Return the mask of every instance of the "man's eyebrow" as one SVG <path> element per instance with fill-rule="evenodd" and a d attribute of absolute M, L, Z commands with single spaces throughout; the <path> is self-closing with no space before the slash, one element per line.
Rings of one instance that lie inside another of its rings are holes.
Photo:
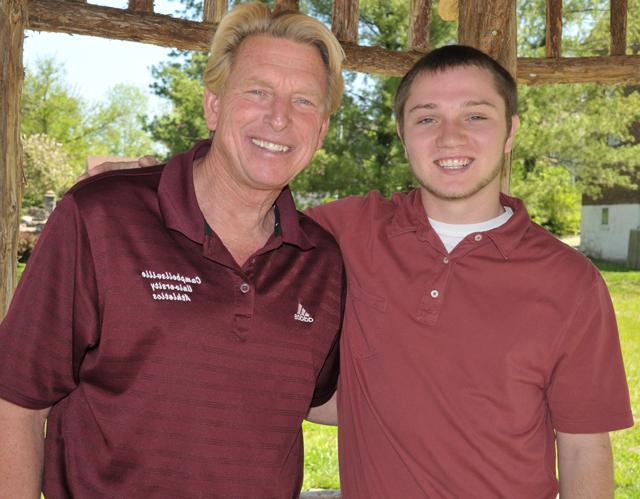
<path fill-rule="evenodd" d="M 488 106 L 493 108 L 497 108 L 497 106 L 491 102 L 486 100 L 471 100 L 463 102 L 462 107 L 469 107 Z M 414 111 L 424 109 L 428 110 L 437 109 L 438 105 L 434 103 L 429 102 L 429 103 L 418 104 L 410 108 L 408 112 L 410 113 Z"/>

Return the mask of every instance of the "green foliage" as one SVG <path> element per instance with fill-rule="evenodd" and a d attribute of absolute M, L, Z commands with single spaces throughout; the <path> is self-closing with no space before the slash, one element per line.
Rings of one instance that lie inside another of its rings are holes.
<path fill-rule="evenodd" d="M 53 191 L 58 198 L 72 185 L 76 176 L 68 155 L 61 144 L 43 134 L 33 134 L 23 139 L 24 163 L 24 177 L 23 206 L 42 206 L 44 194 L 48 191 Z"/>
<path fill-rule="evenodd" d="M 141 130 L 141 117 L 147 110 L 146 96 L 137 88 L 127 85 L 118 85 L 111 89 L 104 102 L 89 104 L 76 94 L 66 80 L 64 67 L 48 57 L 37 62 L 34 68 L 27 68 L 21 105 L 22 116 L 22 131 L 25 147 L 25 195 L 23 206 L 39 201 L 44 193 L 39 189 L 53 190 L 59 195 L 85 167 L 87 155 L 106 155 L 139 156 L 153 152 L 153 143 L 148 134 Z"/>

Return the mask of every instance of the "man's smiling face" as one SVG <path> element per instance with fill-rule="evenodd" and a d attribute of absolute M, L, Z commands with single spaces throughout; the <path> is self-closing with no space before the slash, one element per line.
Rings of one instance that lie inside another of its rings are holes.
<path fill-rule="evenodd" d="M 514 135 L 518 122 L 514 115 L 509 132 L 505 116 L 505 102 L 496 89 L 492 75 L 485 69 L 474 66 L 460 66 L 442 71 L 424 73 L 417 76 L 412 84 L 404 109 L 403 139 L 412 170 L 422 186 L 424 195 L 433 203 L 442 205 L 452 201 L 470 200 L 476 206 L 485 204 L 489 206 L 497 202 L 500 188 L 500 175 L 504 154 L 511 150 Z"/>
<path fill-rule="evenodd" d="M 222 94 L 218 95 L 205 91 L 205 112 L 209 128 L 215 131 L 212 153 L 217 165 L 236 185 L 261 190 L 280 190 L 308 165 L 314 153 L 321 145 L 328 127 L 328 80 L 326 70 L 318 50 L 313 46 L 281 38 L 260 35 L 248 37 L 240 44 Z"/>

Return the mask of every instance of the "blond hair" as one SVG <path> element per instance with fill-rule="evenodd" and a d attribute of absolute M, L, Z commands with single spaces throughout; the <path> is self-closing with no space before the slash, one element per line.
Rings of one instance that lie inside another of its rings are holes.
<path fill-rule="evenodd" d="M 237 51 L 242 41 L 251 35 L 263 35 L 286 39 L 314 46 L 318 49 L 326 70 L 328 82 L 328 107 L 331 114 L 338 110 L 344 87 L 344 82 L 341 72 L 341 67 L 345 56 L 341 46 L 330 30 L 319 21 L 300 12 L 271 10 L 264 4 L 256 2 L 237 5 L 223 17 L 214 35 L 210 46 L 209 57 L 204 74 L 204 82 L 207 89 L 214 93 L 222 93 Z"/>

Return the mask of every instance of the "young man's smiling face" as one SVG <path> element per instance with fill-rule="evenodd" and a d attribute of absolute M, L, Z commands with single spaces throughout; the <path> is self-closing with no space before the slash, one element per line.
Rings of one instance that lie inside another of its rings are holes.
<path fill-rule="evenodd" d="M 413 82 L 404 109 L 404 144 L 413 171 L 422 186 L 424 203 L 428 213 L 434 218 L 453 223 L 469 223 L 488 219 L 499 214 L 500 175 L 504 154 L 510 152 L 518 120 L 516 116 L 512 117 L 510 131 L 505 116 L 505 102 L 497 90 L 492 75 L 486 69 L 475 66 L 461 66 L 433 73 L 429 72 L 418 75 Z M 474 213 L 477 220 L 446 220 L 447 209 L 454 204 Z"/>
<path fill-rule="evenodd" d="M 314 153 L 321 145 L 328 127 L 328 82 L 327 73 L 319 52 L 315 47 L 285 39 L 259 35 L 247 37 L 239 46 L 228 78 L 221 94 L 205 93 L 205 112 L 209 128 L 216 131 L 212 149 L 218 169 L 238 186 L 264 190 L 279 190 L 293 179 L 311 160 Z"/>

